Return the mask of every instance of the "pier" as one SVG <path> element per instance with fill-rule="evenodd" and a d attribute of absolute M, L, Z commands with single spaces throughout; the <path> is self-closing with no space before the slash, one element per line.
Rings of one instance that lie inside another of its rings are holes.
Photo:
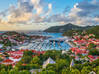
<path fill-rule="evenodd" d="M 37 50 L 41 51 L 44 50 L 56 50 L 54 49 L 63 50 L 67 50 L 67 45 L 65 45 L 66 44 L 65 41 L 61 40 L 54 39 L 52 40 L 37 40 L 33 41 L 27 45 L 19 47 L 19 49 L 24 49 Z M 63 45 L 64 43 L 64 46 Z"/>

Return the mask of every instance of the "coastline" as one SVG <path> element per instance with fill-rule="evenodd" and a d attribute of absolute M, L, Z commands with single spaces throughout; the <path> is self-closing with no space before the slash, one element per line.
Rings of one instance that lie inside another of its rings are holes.
<path fill-rule="evenodd" d="M 71 43 L 70 39 L 71 41 L 70 37 L 66 36 L 64 36 L 68 38 L 67 39 L 65 42 L 69 44 L 71 48 L 74 47 L 76 46 L 72 43 Z"/>

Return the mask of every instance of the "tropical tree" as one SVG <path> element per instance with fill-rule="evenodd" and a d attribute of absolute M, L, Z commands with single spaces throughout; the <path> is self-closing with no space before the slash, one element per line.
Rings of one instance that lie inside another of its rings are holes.
<path fill-rule="evenodd" d="M 36 56 L 34 57 L 33 58 L 31 62 L 33 64 L 39 64 L 40 58 Z"/>
<path fill-rule="evenodd" d="M 49 50 L 47 51 L 46 52 L 43 56 L 45 57 L 43 57 L 45 61 L 47 59 L 50 57 L 55 60 L 59 58 L 61 54 L 61 51 L 55 50 Z"/>
<path fill-rule="evenodd" d="M 22 56 L 32 56 L 33 52 L 31 51 L 24 51 L 24 55 Z"/>
<path fill-rule="evenodd" d="M 23 58 L 22 56 L 21 62 L 27 64 L 29 64 L 32 59 L 32 57 L 30 56 L 24 56 Z"/>
<path fill-rule="evenodd" d="M 48 71 L 41 71 L 40 74 L 48 74 Z"/>
<path fill-rule="evenodd" d="M 70 74 L 71 72 L 67 67 L 65 70 L 64 68 L 61 72 L 61 74 Z"/>
<path fill-rule="evenodd" d="M 9 74 L 18 74 L 18 70 L 14 69 L 13 69 L 9 71 Z"/>
<path fill-rule="evenodd" d="M 18 73 L 20 74 L 32 74 L 27 70 L 23 70 Z"/>
<path fill-rule="evenodd" d="M 71 68 L 76 69 L 78 69 L 80 72 L 82 70 L 83 66 L 82 64 L 76 64 Z"/>
<path fill-rule="evenodd" d="M 95 72 L 97 73 L 95 74 L 99 74 L 99 66 L 96 67 L 92 70 Z"/>
<path fill-rule="evenodd" d="M 48 74 L 55 74 L 55 71 L 51 70 L 50 71 L 49 69 Z"/>
<path fill-rule="evenodd" d="M 71 72 L 71 74 L 81 74 L 79 70 L 77 69 L 72 69 Z"/>
<path fill-rule="evenodd" d="M 85 65 L 81 71 L 81 74 L 89 74 L 87 73 L 91 72 L 92 68 L 89 66 L 85 67 Z"/>
<path fill-rule="evenodd" d="M 46 70 L 51 70 L 56 71 L 56 64 L 48 64 L 46 68 Z"/>
<path fill-rule="evenodd" d="M 0 72 L 0 74 L 8 74 L 6 70 L 5 72 L 5 69 L 2 69 Z"/>
<path fill-rule="evenodd" d="M 69 62 L 65 59 L 60 59 L 56 61 L 56 66 L 57 72 L 59 72 L 63 69 L 69 66 Z"/>

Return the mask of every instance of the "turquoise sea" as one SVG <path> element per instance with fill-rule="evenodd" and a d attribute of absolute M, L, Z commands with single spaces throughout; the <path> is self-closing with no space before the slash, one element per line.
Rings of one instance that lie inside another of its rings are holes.
<path fill-rule="evenodd" d="M 30 35 L 35 35 L 46 36 L 50 36 L 50 38 L 43 40 L 44 41 L 39 43 L 41 44 L 37 44 L 39 45 L 34 49 L 39 50 L 53 50 L 51 49 L 60 50 L 68 50 L 70 47 L 70 45 L 64 41 L 62 43 L 61 41 L 59 45 L 57 42 L 53 43 L 50 44 L 49 41 L 52 40 L 58 40 L 60 38 L 64 38 L 64 36 L 62 36 L 62 33 L 54 33 L 40 32 L 29 32 L 25 34 Z M 4 31 L 0 32 L 0 34 L 5 33 L 3 32 Z M 34 46 L 38 45 L 36 44 L 36 43 L 32 45 Z M 33 49 L 33 48 L 32 47 L 32 49 Z"/>
<path fill-rule="evenodd" d="M 42 50 L 49 50 L 53 49 L 58 50 L 68 50 L 70 47 L 70 45 L 64 41 L 60 43 L 60 45 L 58 45 L 58 43 L 55 42 L 53 45 L 53 42 L 51 46 L 49 43 L 49 40 L 56 40 L 60 38 L 64 38 L 64 36 L 62 36 L 62 33 L 52 33 L 44 32 L 38 33 L 30 32 L 32 33 L 28 33 L 28 35 L 35 35 L 46 36 L 50 36 L 52 38 L 49 38 L 43 41 L 43 43 L 46 45 L 43 45 Z"/>

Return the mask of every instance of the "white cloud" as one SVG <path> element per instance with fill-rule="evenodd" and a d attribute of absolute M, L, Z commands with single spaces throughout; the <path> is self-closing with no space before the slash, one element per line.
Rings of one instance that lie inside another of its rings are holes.
<path fill-rule="evenodd" d="M 62 14 L 64 13 L 56 14 L 51 16 L 47 19 L 44 21 L 53 22 L 57 22 L 64 23 L 62 22 L 67 23 L 72 23 L 78 25 L 99 25 L 99 16 L 98 18 L 99 12 L 98 14 L 99 10 L 99 4 L 96 3 L 99 3 L 99 1 L 93 0 L 89 2 L 88 1 L 84 1 L 79 3 L 76 3 L 73 8 L 71 8 L 69 13 L 67 14 L 69 15 Z"/>
<path fill-rule="evenodd" d="M 96 4 L 99 3 L 95 0 L 94 0 L 91 2 L 85 1 L 75 4 L 73 8 L 71 10 L 68 17 L 72 17 L 70 18 L 74 20 L 72 22 L 79 25 L 99 25 L 98 17 L 96 18 L 95 14 L 99 14 L 98 11 L 99 13 L 99 5 Z M 94 3 L 93 4 L 93 2 L 94 2 Z"/>
<path fill-rule="evenodd" d="M 12 5 L 9 7 L 7 12 L 10 14 L 6 15 L 6 20 L 9 21 L 7 22 L 11 24 L 16 23 L 23 24 L 21 23 L 26 23 L 30 21 L 37 22 L 42 22 L 44 18 L 45 20 L 46 16 L 48 16 L 52 9 L 52 4 L 48 3 L 50 4 L 46 4 L 46 6 L 43 4 L 46 3 L 42 0 L 18 0 L 18 1 L 17 5 L 19 6 L 16 6 Z M 48 8 L 48 9 L 46 12 L 44 9 L 45 7 Z M 4 15 L 4 12 L 3 14 L 1 13 L 0 15 Z M 36 10 L 36 14 L 35 12 Z"/>
<path fill-rule="evenodd" d="M 43 0 L 18 0 L 18 2 L 17 6 L 12 5 L 7 9 L 1 12 L 0 13 L 0 30 L 1 28 L 3 29 L 7 29 L 7 27 L 9 28 L 9 27 L 10 26 L 11 27 L 12 24 L 13 26 L 12 28 L 17 30 L 19 29 L 23 29 L 23 27 L 25 27 L 24 29 L 27 28 L 25 29 L 30 29 L 34 28 L 33 26 L 34 24 L 36 30 L 38 27 L 43 28 L 42 29 L 46 28 L 50 26 L 59 25 L 59 24 L 62 25 L 68 23 L 72 23 L 78 25 L 99 25 L 99 2 L 98 0 L 86 1 L 85 0 L 81 2 L 77 3 L 73 6 L 74 7 L 70 9 L 68 14 L 66 13 L 68 9 L 67 9 L 68 7 L 65 9 L 64 10 L 62 13 L 57 13 L 59 14 L 54 13 L 53 15 L 49 15 L 53 9 L 54 12 L 53 5 L 51 3 L 47 3 Z M 42 25 L 38 25 L 41 23 L 42 23 Z M 22 28 L 22 23 L 24 25 Z M 48 25 L 43 25 L 43 24 L 47 24 Z M 19 28 L 15 28 L 16 27 L 17 27 Z M 20 24 L 21 26 L 19 26 Z M 37 27 L 35 26 L 39 26 Z"/>
<path fill-rule="evenodd" d="M 82 9 L 77 8 L 77 5 L 79 5 L 77 2 L 71 10 L 69 14 L 69 17 L 77 17 L 77 13 L 83 10 L 80 10 Z"/>

